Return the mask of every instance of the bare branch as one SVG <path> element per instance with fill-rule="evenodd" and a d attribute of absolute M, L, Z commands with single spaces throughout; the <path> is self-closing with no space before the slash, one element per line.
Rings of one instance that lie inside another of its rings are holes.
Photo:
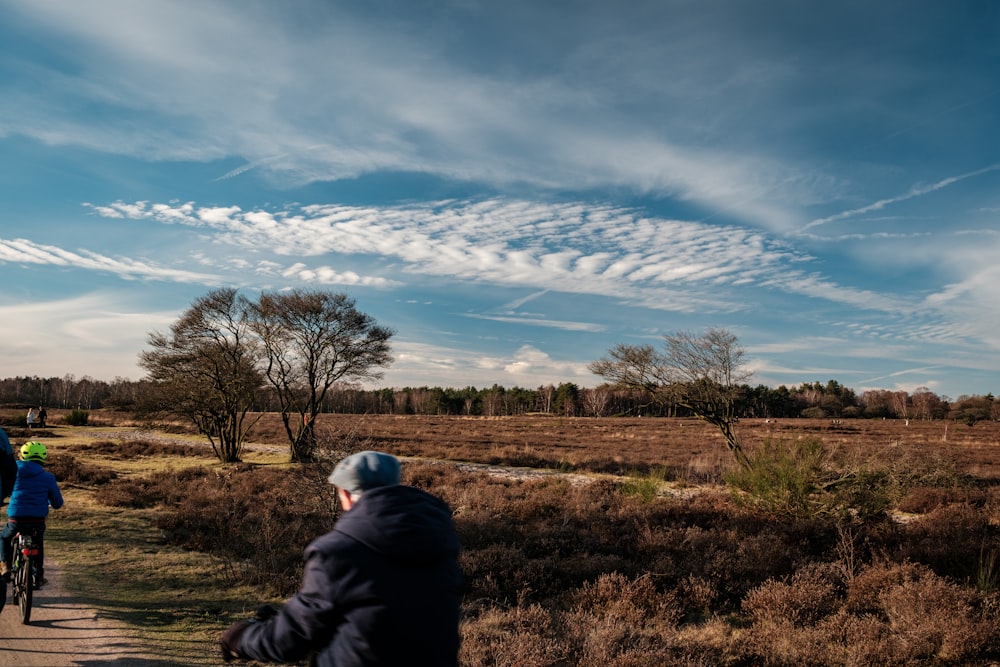
<path fill-rule="evenodd" d="M 652 402 L 679 406 L 719 428 L 739 465 L 747 468 L 749 461 L 734 430 L 739 385 L 747 381 L 752 375 L 743 368 L 744 351 L 734 334 L 724 329 L 711 328 L 700 334 L 682 331 L 664 336 L 665 349 L 662 354 L 649 345 L 635 346 L 620 344 L 609 350 L 608 356 L 590 364 L 589 369 L 615 386 L 646 392 Z"/>

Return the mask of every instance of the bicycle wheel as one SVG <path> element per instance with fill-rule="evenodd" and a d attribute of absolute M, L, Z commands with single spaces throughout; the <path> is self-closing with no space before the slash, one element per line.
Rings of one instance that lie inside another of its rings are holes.
<path fill-rule="evenodd" d="M 32 572 L 34 563 L 31 557 L 22 560 L 21 566 L 14 575 L 17 580 L 15 591 L 18 603 L 19 613 L 22 624 L 28 624 L 30 620 L 33 594 L 33 579 Z"/>

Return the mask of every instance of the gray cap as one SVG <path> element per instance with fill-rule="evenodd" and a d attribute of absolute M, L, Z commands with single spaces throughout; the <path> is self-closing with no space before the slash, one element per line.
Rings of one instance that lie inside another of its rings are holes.
<path fill-rule="evenodd" d="M 363 451 L 348 456 L 341 460 L 335 467 L 328 479 L 330 483 L 351 493 L 358 493 L 379 487 L 399 484 L 401 471 L 400 462 L 393 456 L 385 453 L 373 451 Z"/>

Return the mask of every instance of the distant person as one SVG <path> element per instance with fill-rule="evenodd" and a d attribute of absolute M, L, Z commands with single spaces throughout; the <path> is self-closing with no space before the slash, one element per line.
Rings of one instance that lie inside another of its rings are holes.
<path fill-rule="evenodd" d="M 28 429 L 32 428 L 37 425 L 38 419 L 38 410 L 34 407 L 30 407 L 26 419 Z"/>
<path fill-rule="evenodd" d="M 36 588 L 48 583 L 44 576 L 44 550 L 43 541 L 49 507 L 60 509 L 63 505 L 63 499 L 55 476 L 43 467 L 47 457 L 47 449 L 41 442 L 30 441 L 21 446 L 16 477 L 7 510 L 8 521 L 0 533 L 0 576 L 6 581 L 10 579 L 11 547 L 15 533 L 32 534 L 39 549 L 36 578 Z"/>
<path fill-rule="evenodd" d="M 0 427 L 0 504 L 6 501 L 12 492 L 17 471 L 16 458 L 7 433 Z"/>
<path fill-rule="evenodd" d="M 47 420 L 47 411 L 44 406 L 40 406 L 38 410 L 38 423 L 41 428 L 45 428 Z"/>
<path fill-rule="evenodd" d="M 440 499 L 415 487 L 400 485 L 400 461 L 388 454 L 368 450 L 344 458 L 329 477 L 344 512 L 331 531 L 315 540 L 305 549 L 305 570 L 300 590 L 279 609 L 258 615 L 258 620 L 234 623 L 220 638 L 224 660 L 239 658 L 268 662 L 297 662 L 311 656 L 311 664 L 321 667 L 348 667 L 393 665 L 454 666 L 458 664 L 459 619 L 462 579 L 458 561 L 459 543 L 450 508 Z"/>

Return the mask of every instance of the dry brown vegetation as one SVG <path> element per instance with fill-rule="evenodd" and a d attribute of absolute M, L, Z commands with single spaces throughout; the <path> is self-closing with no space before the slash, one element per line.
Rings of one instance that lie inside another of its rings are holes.
<path fill-rule="evenodd" d="M 397 416 L 385 415 L 323 415 L 317 427 L 337 433 L 351 430 L 400 455 L 516 466 L 540 466 L 558 469 L 632 474 L 666 470 L 670 478 L 720 480 L 719 472 L 732 464 L 722 437 L 712 425 L 693 419 L 516 417 Z M 979 422 L 973 427 L 949 421 L 856 420 L 793 420 L 744 420 L 736 427 L 741 438 L 750 449 L 767 439 L 788 441 L 815 436 L 844 459 L 875 457 L 888 461 L 904 459 L 919 467 L 934 466 L 943 461 L 985 482 L 1000 479 L 1000 422 Z M 268 442 L 282 443 L 274 417 L 269 415 L 250 433 L 252 438 Z"/>
<path fill-rule="evenodd" d="M 862 521 L 824 515 L 791 517 L 739 502 L 721 483 L 731 464 L 721 438 L 701 423 L 689 420 L 324 416 L 320 424 L 332 449 L 377 447 L 408 458 L 404 480 L 441 496 L 452 506 L 463 544 L 462 566 L 467 580 L 464 607 L 462 665 L 508 665 L 990 665 L 1000 660 L 1000 487 L 997 483 L 1000 424 L 981 422 L 972 427 L 945 422 L 805 421 L 741 423 L 741 434 L 752 449 L 767 440 L 822 439 L 838 465 L 884 471 L 898 482 L 894 520 L 885 516 Z M 270 593 L 284 596 L 294 591 L 303 544 L 328 528 L 333 518 L 321 467 L 240 465 L 224 467 L 157 440 L 106 440 L 54 450 L 53 468 L 64 480 L 94 488 L 102 503 L 147 512 L 169 543 L 210 552 L 223 563 L 227 582 L 277 585 Z M 119 467 L 124 458 L 189 455 L 192 465 L 160 473 L 128 474 Z M 457 461 L 547 468 L 550 475 L 489 474 L 453 464 Z M 253 440 L 280 446 L 281 435 L 270 415 L 258 424 Z"/>

